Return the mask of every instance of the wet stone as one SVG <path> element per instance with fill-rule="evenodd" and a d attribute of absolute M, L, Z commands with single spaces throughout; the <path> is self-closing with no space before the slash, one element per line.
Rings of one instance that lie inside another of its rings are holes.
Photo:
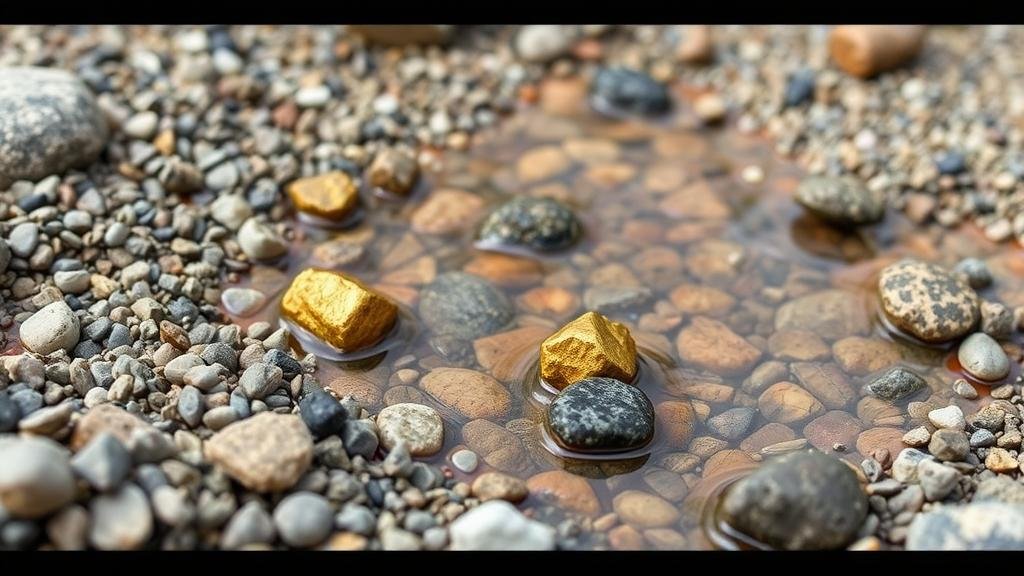
<path fill-rule="evenodd" d="M 460 272 L 449 272 L 438 276 L 432 283 L 423 289 L 420 296 L 419 313 L 424 324 L 435 333 L 453 335 L 465 340 L 473 340 L 499 331 L 510 323 L 514 317 L 514 308 L 505 294 L 486 281 L 476 276 Z"/>
<path fill-rule="evenodd" d="M 847 176 L 843 177 L 813 176 L 802 181 L 796 191 L 796 201 L 810 211 L 828 221 L 844 226 L 854 226 L 874 223 L 881 220 L 885 212 L 885 198 L 881 191 L 873 191 L 856 178 Z"/>
<path fill-rule="evenodd" d="M 586 451 L 623 451 L 640 447 L 648 443 L 654 434 L 654 409 L 649 399 L 637 388 L 610 378 L 587 378 L 565 388 L 552 402 L 548 410 L 548 424 L 557 441 L 568 449 Z"/>
<path fill-rule="evenodd" d="M 974 291 L 962 280 L 948 273 L 937 265 L 906 259 L 886 267 L 881 273 L 878 285 L 884 311 L 896 327 L 926 342 L 944 342 L 963 336 L 974 328 L 980 317 L 978 298 Z"/>
<path fill-rule="evenodd" d="M 667 89 L 648 75 L 638 71 L 624 68 L 609 68 L 600 70 L 595 74 L 590 87 L 590 99 L 593 106 L 600 112 L 611 115 L 633 114 L 640 115 L 654 115 L 667 112 L 671 106 L 671 100 Z"/>
<path fill-rule="evenodd" d="M 557 201 L 549 198 L 538 198 L 521 196 L 507 202 L 490 213 L 480 227 L 479 236 L 480 245 L 489 248 L 499 248 L 503 247 L 520 248 L 545 252 L 563 249 L 573 244 L 581 233 L 581 225 L 570 209 Z"/>
<path fill-rule="evenodd" d="M 724 412 L 708 419 L 707 424 L 709 430 L 716 435 L 729 440 L 738 440 L 746 433 L 754 419 L 756 412 L 751 408 L 740 407 L 727 410 Z"/>
<path fill-rule="evenodd" d="M 793 550 L 841 548 L 852 542 L 868 511 L 867 499 L 854 472 L 839 460 L 816 451 L 794 453 L 765 463 L 758 470 L 734 484 L 726 493 L 720 508 L 724 520 L 734 528 L 777 549 Z"/>
<path fill-rule="evenodd" d="M 926 381 L 912 370 L 898 366 L 889 370 L 868 384 L 869 392 L 880 398 L 890 401 L 896 401 L 911 395 L 927 386 Z"/>
<path fill-rule="evenodd" d="M 967 337 L 960 345 L 957 356 L 962 367 L 973 376 L 983 381 L 995 381 L 1006 377 L 1009 373 L 1010 367 L 1009 360 L 1002 348 L 992 337 L 984 333 L 976 333 Z"/>

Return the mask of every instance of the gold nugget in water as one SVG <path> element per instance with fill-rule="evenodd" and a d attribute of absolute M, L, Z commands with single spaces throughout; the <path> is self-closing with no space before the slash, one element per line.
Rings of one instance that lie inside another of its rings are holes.
<path fill-rule="evenodd" d="M 352 213 L 358 205 L 359 199 L 357 186 L 349 175 L 340 171 L 336 171 L 320 175 L 296 180 L 287 187 L 287 191 L 297 210 L 311 215 L 330 220 L 339 220 L 343 219 Z"/>
<path fill-rule="evenodd" d="M 397 306 L 387 298 L 375 292 L 355 279 L 333 271 L 309 269 L 299 274 L 293 281 L 282 300 L 282 311 L 285 316 L 320 339 L 345 352 L 360 350 L 380 342 L 394 326 L 397 316 Z"/>
<path fill-rule="evenodd" d="M 541 376 L 546 382 L 559 389 L 585 378 L 598 376 L 614 378 L 629 383 L 636 375 L 637 367 L 635 342 L 624 324 L 612 321 L 599 313 L 592 311 L 584 314 L 567 324 L 541 344 Z"/>

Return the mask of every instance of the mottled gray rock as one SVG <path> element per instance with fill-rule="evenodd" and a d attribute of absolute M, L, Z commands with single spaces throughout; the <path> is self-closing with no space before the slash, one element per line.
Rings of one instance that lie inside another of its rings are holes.
<path fill-rule="evenodd" d="M 854 472 L 840 460 L 816 451 L 793 453 L 765 463 L 756 471 L 733 484 L 726 492 L 721 505 L 723 519 L 732 527 L 776 549 L 797 550 L 842 548 L 854 539 L 868 511 L 867 499 Z"/>
<path fill-rule="evenodd" d="M 901 399 L 911 395 L 927 386 L 927 382 L 920 375 L 909 369 L 901 366 L 897 366 L 887 371 L 868 384 L 868 391 L 872 394 L 885 400 L 893 401 Z"/>
<path fill-rule="evenodd" d="M 421 292 L 419 307 L 420 316 L 426 326 L 437 334 L 449 334 L 467 340 L 471 340 L 494 333 L 508 325 L 514 319 L 514 309 L 508 298 L 498 289 L 479 277 L 460 272 L 449 272 L 439 276 Z"/>
<path fill-rule="evenodd" d="M 244 391 L 247 397 L 251 399 L 262 399 L 274 391 L 281 385 L 282 379 L 282 372 L 280 368 L 260 362 L 249 367 L 242 375 L 239 380 L 239 385 Z"/>
<path fill-rule="evenodd" d="M 746 433 L 754 419 L 756 413 L 753 409 L 746 407 L 737 407 L 725 411 L 707 420 L 707 425 L 710 431 L 720 437 L 729 440 L 736 440 L 742 437 Z"/>
<path fill-rule="evenodd" d="M 974 502 L 996 501 L 1011 504 L 1024 504 L 1024 483 L 1004 475 L 1000 474 L 995 476 L 981 481 L 976 488 L 973 498 Z"/>
<path fill-rule="evenodd" d="M 650 401 L 638 388 L 611 378 L 595 377 L 581 380 L 563 389 L 548 407 L 548 424 L 555 439 L 566 448 L 583 451 L 622 451 L 641 447 L 650 441 L 654 433 L 654 408 Z"/>
<path fill-rule="evenodd" d="M 969 439 L 966 433 L 960 430 L 946 429 L 941 429 L 934 432 L 931 436 L 928 446 L 929 452 L 936 458 L 943 461 L 959 462 L 965 459 L 970 451 Z"/>
<path fill-rule="evenodd" d="M 91 93 L 81 81 L 64 70 L 35 67 L 0 68 L 0 189 L 6 189 L 15 180 L 23 179 L 35 181 L 71 168 L 82 167 L 94 161 L 104 147 L 108 134 L 106 120 Z"/>
<path fill-rule="evenodd" d="M 1024 550 L 1024 505 L 998 502 L 976 502 L 958 506 L 946 505 L 916 516 L 909 528 L 906 541 L 906 550 Z"/>
<path fill-rule="evenodd" d="M 254 260 L 270 260 L 282 256 L 288 252 L 288 243 L 270 227 L 254 218 L 248 218 L 237 232 L 237 239 L 240 246 L 247 256 Z"/>
<path fill-rule="evenodd" d="M 929 501 L 939 501 L 946 497 L 958 484 L 960 477 L 960 473 L 951 467 L 932 460 L 922 460 L 918 466 L 918 479 L 925 497 Z"/>
<path fill-rule="evenodd" d="M 982 289 L 988 287 L 993 281 L 992 274 L 984 260 L 972 257 L 968 257 L 960 261 L 954 266 L 953 271 L 963 275 L 971 287 L 975 289 Z"/>
<path fill-rule="evenodd" d="M 570 209 L 553 199 L 520 196 L 501 205 L 488 215 L 481 226 L 479 234 L 479 246 L 490 249 L 499 249 L 504 248 L 539 251 L 543 252 L 563 249 L 573 244 L 580 235 L 582 227 Z"/>
<path fill-rule="evenodd" d="M 876 223 L 884 217 L 886 205 L 885 197 L 881 190 L 875 191 L 867 187 L 860 179 L 850 176 L 812 176 L 804 179 L 797 188 L 795 195 L 796 201 L 813 213 L 830 222 L 844 226 L 855 226 Z"/>

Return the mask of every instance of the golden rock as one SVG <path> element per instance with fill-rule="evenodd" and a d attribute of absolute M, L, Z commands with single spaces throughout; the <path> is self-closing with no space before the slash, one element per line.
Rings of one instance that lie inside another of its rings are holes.
<path fill-rule="evenodd" d="M 282 300 L 281 307 L 284 315 L 317 337 L 335 347 L 346 352 L 356 351 L 376 344 L 391 330 L 397 319 L 397 306 L 387 298 L 368 288 L 355 279 L 333 271 L 309 269 L 299 274 L 292 282 Z"/>
<path fill-rule="evenodd" d="M 352 213 L 359 203 L 358 189 L 352 178 L 346 173 L 338 171 L 328 173 L 316 176 L 298 179 L 288 185 L 287 191 L 297 210 L 311 215 L 330 220 L 340 220 Z"/>
<path fill-rule="evenodd" d="M 631 382 L 637 373 L 636 345 L 628 330 L 623 324 L 612 321 L 599 313 L 592 311 L 584 314 L 567 324 L 541 344 L 541 377 L 558 390 L 587 377 L 610 377 L 626 382 Z"/>

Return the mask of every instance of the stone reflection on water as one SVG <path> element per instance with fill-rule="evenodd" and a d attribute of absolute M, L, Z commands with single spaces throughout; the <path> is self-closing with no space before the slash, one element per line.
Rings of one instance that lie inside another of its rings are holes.
<path fill-rule="evenodd" d="M 1024 304 L 1024 291 L 1017 290 L 1024 263 L 1017 249 L 998 249 L 973 228 L 915 227 L 891 209 L 881 224 L 854 230 L 836 229 L 807 213 L 792 198 L 803 174 L 773 154 L 767 142 L 729 130 L 703 131 L 681 113 L 658 123 L 606 120 L 589 113 L 569 117 L 525 110 L 465 153 L 445 152 L 442 170 L 402 202 L 362 193 L 365 217 L 353 227 L 339 232 L 296 222 L 297 238 L 285 267 L 256 267 L 249 282 L 271 296 L 261 313 L 239 321 L 278 320 L 279 298 L 293 276 L 312 265 L 351 273 L 407 310 L 401 321 L 416 324 L 374 356 L 356 363 L 320 362 L 319 380 L 339 395 L 352 395 L 374 410 L 406 401 L 434 406 L 444 418 L 445 446 L 433 459 L 464 480 L 494 469 L 527 479 L 531 495 L 522 505 L 553 524 L 566 515 L 581 518 L 590 531 L 577 540 L 582 548 L 709 548 L 704 515 L 727 484 L 769 458 L 811 446 L 853 464 L 886 449 L 892 458 L 903 448 L 902 434 L 926 420 L 928 411 L 954 403 L 971 413 L 980 403 L 953 394 L 952 381 L 964 376 L 950 346 L 927 346 L 884 325 L 876 289 L 879 270 L 907 255 L 950 268 L 962 257 L 985 258 L 995 281 L 978 296 L 1014 306 Z M 539 385 L 539 345 L 568 321 L 592 309 L 628 327 L 639 351 L 637 385 L 655 406 L 655 438 L 641 449 L 617 455 L 572 453 L 558 446 L 544 427 L 544 408 L 556 391 Z M 482 250 L 474 242 L 488 212 L 516 197 L 552 198 L 574 210 L 583 233 L 571 248 L 528 257 Z M 425 297 L 454 305 L 428 288 L 439 278 L 464 292 L 465 277 L 486 280 L 499 294 L 475 296 L 474 305 L 494 304 L 495 312 L 479 325 L 461 321 L 459 308 L 432 310 L 426 325 L 421 306 Z M 912 367 L 925 384 L 890 400 L 869 393 L 865 384 L 897 365 Z M 481 466 L 470 475 L 451 467 L 450 455 L 466 447 L 480 455 Z M 1007 345 L 1012 359 L 1019 358 L 1019 346 Z M 988 386 L 975 386 L 983 398 Z"/>

